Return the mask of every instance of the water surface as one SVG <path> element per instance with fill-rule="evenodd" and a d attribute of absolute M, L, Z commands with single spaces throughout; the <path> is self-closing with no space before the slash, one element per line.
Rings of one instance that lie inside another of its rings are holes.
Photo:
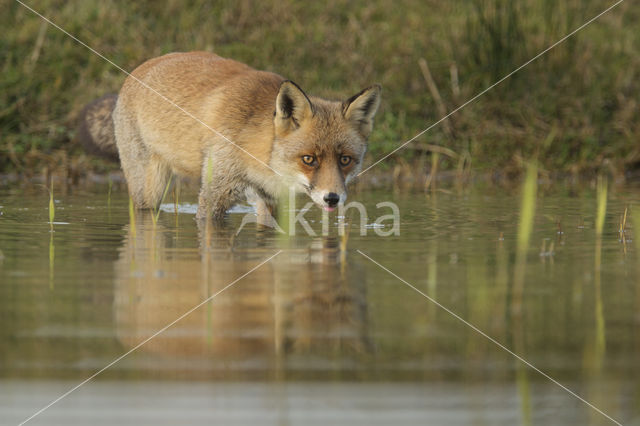
<path fill-rule="evenodd" d="M 249 208 L 235 210 L 222 230 L 198 228 L 193 213 L 194 194 L 185 191 L 175 208 L 169 199 L 155 221 L 150 212 L 138 212 L 131 221 L 126 190 L 98 185 L 55 194 L 55 222 L 50 232 L 47 191 L 37 186 L 0 188 L 0 424 L 17 424 L 124 354 L 133 351 L 33 419 L 28 424 L 345 424 L 472 424 L 483 425 L 544 424 L 613 424 L 610 420 L 443 309 L 442 305 L 624 425 L 640 423 L 640 261 L 630 218 L 622 235 L 617 230 L 625 208 L 640 200 L 638 187 L 610 188 L 604 233 L 598 243 L 594 227 L 596 204 L 594 189 L 557 186 L 539 192 L 530 248 L 525 259 L 523 292 L 514 291 L 517 229 L 520 203 L 518 191 L 477 187 L 428 194 L 412 192 L 364 191 L 351 196 L 368 207 L 366 235 L 361 235 L 357 214 L 349 215 L 346 236 L 340 236 L 336 216 L 330 216 L 328 235 L 322 236 L 321 213 L 314 208 L 305 215 L 318 236 L 309 236 L 301 229 L 292 237 L 250 223 L 237 231 Z M 380 201 L 395 201 L 401 212 L 400 236 L 380 236 L 374 219 L 390 210 L 375 208 Z M 363 256 L 362 252 L 398 277 Z"/>

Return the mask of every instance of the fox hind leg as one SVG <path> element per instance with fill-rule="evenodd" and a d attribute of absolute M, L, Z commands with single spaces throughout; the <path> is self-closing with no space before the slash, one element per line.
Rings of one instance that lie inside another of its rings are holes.
<path fill-rule="evenodd" d="M 126 153 L 120 151 L 121 165 L 125 175 L 130 196 L 132 199 L 136 208 L 141 209 L 156 209 L 160 203 L 168 179 L 170 174 L 170 169 L 157 155 L 148 153 L 144 147 L 138 145 L 139 149 L 128 149 Z"/>
<path fill-rule="evenodd" d="M 152 154 L 146 166 L 145 174 L 144 195 L 144 204 L 145 208 L 158 208 L 162 201 L 162 197 L 167 184 L 168 179 L 170 175 L 170 170 L 168 166 L 160 157 L 155 154 Z"/>
<path fill-rule="evenodd" d="M 166 163 L 157 155 L 152 153 L 145 145 L 134 124 L 129 120 L 114 120 L 117 145 L 122 169 L 126 178 L 129 194 L 136 208 L 142 209 L 157 208 L 161 200 L 170 171 Z"/>

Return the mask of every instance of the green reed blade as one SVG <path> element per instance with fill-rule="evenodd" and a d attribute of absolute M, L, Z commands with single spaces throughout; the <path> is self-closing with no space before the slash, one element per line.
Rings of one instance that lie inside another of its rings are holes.
<path fill-rule="evenodd" d="M 596 228 L 596 235 L 602 235 L 605 218 L 607 203 L 607 181 L 605 177 L 599 176 L 597 182 L 597 205 Z"/>
<path fill-rule="evenodd" d="M 129 197 L 129 211 L 130 227 L 132 236 L 135 242 L 136 232 L 135 211 L 133 201 L 131 197 Z"/>
<path fill-rule="evenodd" d="M 518 254 L 524 254 L 529 246 L 530 237 L 532 232 L 537 192 L 537 163 L 533 160 L 527 167 L 525 180 L 523 188 L 523 192 L 521 204 L 521 214 L 518 228 L 517 245 Z"/>
<path fill-rule="evenodd" d="M 172 181 L 173 175 L 170 175 L 170 176 L 165 187 L 162 198 L 161 199 L 160 204 L 161 206 L 165 199 Z M 155 216 L 155 217 L 153 221 L 154 227 L 159 217 L 160 211 L 160 207 L 159 205 L 156 211 Z"/>
<path fill-rule="evenodd" d="M 49 203 L 49 219 L 50 229 L 53 230 L 53 225 L 55 217 L 55 205 L 53 195 L 53 179 L 51 182 L 51 186 L 49 192 L 50 196 Z"/>

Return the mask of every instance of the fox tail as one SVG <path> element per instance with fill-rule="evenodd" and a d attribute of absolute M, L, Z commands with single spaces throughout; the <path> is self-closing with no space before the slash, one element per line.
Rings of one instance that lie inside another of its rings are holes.
<path fill-rule="evenodd" d="M 114 161 L 118 161 L 119 157 L 115 139 L 114 126 L 112 115 L 117 99 L 117 94 L 108 94 L 88 104 L 82 111 L 79 117 L 77 136 L 77 141 L 81 143 L 87 152 Z"/>

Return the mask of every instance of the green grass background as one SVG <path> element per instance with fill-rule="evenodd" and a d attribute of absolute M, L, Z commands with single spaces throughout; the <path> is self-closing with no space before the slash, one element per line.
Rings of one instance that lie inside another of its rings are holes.
<path fill-rule="evenodd" d="M 374 161 L 440 118 L 443 106 L 449 112 L 612 4 L 613 1 L 542 0 L 370 1 L 330 0 L 326 2 L 270 1 L 87 1 L 27 0 L 26 3 L 125 69 L 131 70 L 148 58 L 174 51 L 208 50 L 290 78 L 315 95 L 343 99 L 375 81 L 383 85 L 383 102 L 371 140 L 369 161 Z M 640 160 L 640 30 L 640 10 L 628 0 L 455 115 L 449 121 L 451 132 L 438 125 L 379 167 L 382 172 L 397 163 L 427 168 L 430 144 L 452 149 L 456 156 L 440 155 L 440 169 L 457 168 L 461 157 L 477 172 L 519 173 L 528 158 L 538 157 L 542 171 L 563 173 L 610 169 L 617 173 L 639 168 Z M 85 104 L 104 94 L 118 91 L 124 80 L 124 74 L 16 2 L 5 0 L 0 5 L 0 22 L 4 31 L 0 39 L 0 172 L 38 173 L 44 168 L 100 169 L 101 164 L 85 156 L 73 140 L 76 116 Z M 418 64 L 421 58 L 425 59 L 442 100 L 440 110 Z"/>

